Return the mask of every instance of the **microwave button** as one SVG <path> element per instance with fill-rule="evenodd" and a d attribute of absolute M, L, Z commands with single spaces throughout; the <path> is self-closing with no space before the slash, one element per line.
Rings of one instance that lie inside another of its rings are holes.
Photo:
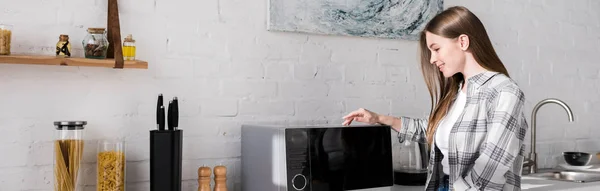
<path fill-rule="evenodd" d="M 307 180 L 305 176 L 301 174 L 296 174 L 292 179 L 292 184 L 293 188 L 297 190 L 298 191 L 304 190 L 307 184 Z"/>

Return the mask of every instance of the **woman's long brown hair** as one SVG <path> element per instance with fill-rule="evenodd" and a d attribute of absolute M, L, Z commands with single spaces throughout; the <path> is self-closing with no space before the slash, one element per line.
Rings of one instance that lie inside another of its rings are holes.
<path fill-rule="evenodd" d="M 477 62 L 484 68 L 489 71 L 495 71 L 509 76 L 505 67 L 496 53 L 489 38 L 482 22 L 471 12 L 467 8 L 460 6 L 455 6 L 449 8 L 432 18 L 421 33 L 420 37 L 421 67 L 425 82 L 429 91 L 432 103 L 427 130 L 427 139 L 430 146 L 433 140 L 433 136 L 441 119 L 445 116 L 459 90 L 459 84 L 464 83 L 465 80 L 462 74 L 458 73 L 450 78 L 445 78 L 441 72 L 435 66 L 430 63 L 431 53 L 427 46 L 425 33 L 428 32 L 447 38 L 456 39 L 463 34 L 469 37 L 469 46 L 467 50 L 471 52 Z"/>

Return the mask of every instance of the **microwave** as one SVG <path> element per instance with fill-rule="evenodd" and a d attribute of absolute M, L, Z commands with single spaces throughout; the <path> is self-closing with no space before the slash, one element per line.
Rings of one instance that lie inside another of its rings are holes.
<path fill-rule="evenodd" d="M 391 126 L 382 125 L 346 126 L 288 126 L 266 125 L 242 125 L 241 146 L 241 158 L 242 190 L 247 191 L 312 191 L 381 190 L 391 190 L 393 183 L 393 168 L 391 144 Z"/>

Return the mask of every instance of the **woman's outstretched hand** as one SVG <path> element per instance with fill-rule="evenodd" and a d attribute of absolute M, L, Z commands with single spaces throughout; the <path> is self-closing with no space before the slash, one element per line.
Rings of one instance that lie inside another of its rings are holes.
<path fill-rule="evenodd" d="M 342 125 L 348 126 L 349 125 L 354 121 L 366 123 L 370 125 L 374 124 L 379 123 L 379 116 L 378 114 L 363 108 L 357 109 L 359 110 L 354 111 L 343 117 L 344 121 Z"/>

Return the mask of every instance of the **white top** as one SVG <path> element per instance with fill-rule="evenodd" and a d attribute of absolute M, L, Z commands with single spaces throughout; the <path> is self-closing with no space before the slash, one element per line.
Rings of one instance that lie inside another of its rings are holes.
<path fill-rule="evenodd" d="M 442 164 L 443 168 L 443 172 L 449 176 L 449 165 L 448 158 L 449 138 L 451 130 L 453 126 L 456 122 L 461 114 L 466 104 L 466 95 L 463 91 L 459 91 L 456 99 L 447 114 L 440 122 L 437 128 L 435 135 L 435 143 L 443 155 Z"/>

